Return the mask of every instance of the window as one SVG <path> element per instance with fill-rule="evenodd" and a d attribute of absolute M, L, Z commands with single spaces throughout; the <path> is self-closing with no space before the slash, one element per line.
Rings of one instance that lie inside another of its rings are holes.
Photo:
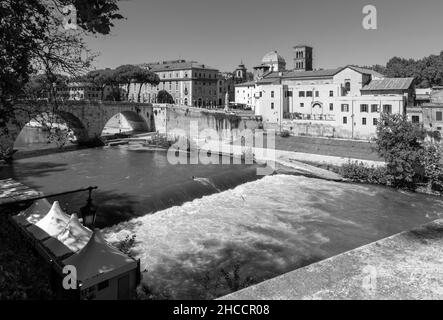
<path fill-rule="evenodd" d="M 366 104 L 361 104 L 360 107 L 360 112 L 365 113 L 369 112 L 368 111 L 368 105 Z"/>
<path fill-rule="evenodd" d="M 98 291 L 100 291 L 108 287 L 109 287 L 109 282 L 107 279 L 106 281 L 100 282 L 97 286 Z"/>
<path fill-rule="evenodd" d="M 315 97 L 319 97 L 319 91 L 315 91 Z"/>
<path fill-rule="evenodd" d="M 274 103 L 271 103 L 271 109 L 274 109 Z"/>
<path fill-rule="evenodd" d="M 366 118 L 362 118 L 362 125 L 366 125 L 367 123 L 367 119 Z"/>
<path fill-rule="evenodd" d="M 420 123 L 420 117 L 418 116 L 412 116 L 412 123 Z"/>
<path fill-rule="evenodd" d="M 329 106 L 329 110 L 332 111 L 334 110 L 334 106 L 333 103 L 330 103 Z"/>
<path fill-rule="evenodd" d="M 379 119 L 375 118 L 373 120 L 373 125 L 376 126 L 378 125 L 378 120 Z"/>
<path fill-rule="evenodd" d="M 436 111 L 436 121 L 442 121 L 443 116 L 442 118 L 442 112 L 438 111 L 437 113 Z"/>
<path fill-rule="evenodd" d="M 334 96 L 334 92 L 333 91 L 329 91 L 329 96 L 332 97 Z"/>
<path fill-rule="evenodd" d="M 304 103 L 300 103 L 300 107 L 303 108 L 304 108 Z"/>
<path fill-rule="evenodd" d="M 305 97 L 305 92 L 303 91 L 299 91 L 299 97 Z"/>
<path fill-rule="evenodd" d="M 262 91 L 260 91 L 259 93 L 260 99 L 262 96 Z"/>
<path fill-rule="evenodd" d="M 307 97 L 312 97 L 313 96 L 313 92 L 311 91 L 307 91 L 306 94 Z"/>
<path fill-rule="evenodd" d="M 271 98 L 274 98 L 274 91 L 271 91 Z"/>
<path fill-rule="evenodd" d="M 349 112 L 349 104 L 342 104 L 341 107 L 341 112 Z"/>
<path fill-rule="evenodd" d="M 372 104 L 371 107 L 371 111 L 372 113 L 376 113 L 379 112 L 379 109 L 377 104 Z"/>
<path fill-rule="evenodd" d="M 346 92 L 350 92 L 351 90 L 351 85 L 350 81 L 346 81 L 345 84 L 345 90 Z"/>
<path fill-rule="evenodd" d="M 383 112 L 389 114 L 393 113 L 392 112 L 392 105 L 383 105 Z"/>
<path fill-rule="evenodd" d="M 347 117 L 343 117 L 343 124 L 347 124 Z"/>

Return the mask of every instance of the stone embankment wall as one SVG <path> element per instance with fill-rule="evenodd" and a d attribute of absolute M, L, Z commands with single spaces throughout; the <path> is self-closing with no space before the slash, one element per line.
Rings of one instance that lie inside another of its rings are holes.
<path fill-rule="evenodd" d="M 345 139 L 366 140 L 370 140 L 376 135 L 372 132 L 368 131 L 367 132 L 360 130 L 352 130 L 352 125 L 350 129 L 337 125 L 335 121 L 326 121 L 317 120 L 313 121 L 305 120 L 283 120 L 281 125 L 273 123 L 265 123 L 265 129 L 272 129 L 279 131 L 288 131 L 295 136 L 306 136 L 319 137 L 332 138 Z"/>
<path fill-rule="evenodd" d="M 154 109 L 155 127 L 157 132 L 164 134 L 178 136 L 185 135 L 194 139 L 201 138 L 203 130 L 212 129 L 224 140 L 236 139 L 244 130 L 248 129 L 253 131 L 259 128 L 261 123 L 261 117 L 245 114 L 232 114 L 221 111 L 216 111 L 185 106 L 161 105 L 155 104 Z"/>

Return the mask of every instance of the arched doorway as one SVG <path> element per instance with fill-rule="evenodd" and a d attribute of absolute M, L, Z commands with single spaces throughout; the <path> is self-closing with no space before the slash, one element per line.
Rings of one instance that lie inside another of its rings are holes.
<path fill-rule="evenodd" d="M 323 104 L 319 102 L 314 102 L 312 105 L 312 115 L 319 116 L 324 114 L 323 111 Z"/>

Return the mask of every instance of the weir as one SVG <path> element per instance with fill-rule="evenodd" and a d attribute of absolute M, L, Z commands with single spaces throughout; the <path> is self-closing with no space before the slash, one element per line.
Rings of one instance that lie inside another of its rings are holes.
<path fill-rule="evenodd" d="M 96 223 L 99 228 L 108 227 L 121 222 L 169 208 L 181 205 L 186 202 L 209 195 L 231 189 L 241 184 L 261 178 L 255 174 L 259 165 L 223 165 L 221 160 L 219 165 L 173 165 L 168 162 L 165 151 L 132 150 L 126 146 L 119 147 L 88 149 L 17 160 L 13 165 L 0 167 L 0 178 L 15 178 L 47 194 L 60 192 L 59 187 L 59 180 L 65 181 L 65 188 L 73 189 L 82 186 L 86 183 L 99 186 L 99 190 L 95 193 L 94 200 L 99 206 Z M 64 207 L 72 212 L 77 212 L 80 207 L 84 205 L 85 198 L 79 194 L 56 198 Z"/>

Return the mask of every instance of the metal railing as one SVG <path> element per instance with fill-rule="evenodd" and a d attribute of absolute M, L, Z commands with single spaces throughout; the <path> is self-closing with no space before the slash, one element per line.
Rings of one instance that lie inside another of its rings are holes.
<path fill-rule="evenodd" d="M 311 114 L 293 113 L 285 112 L 283 118 L 286 120 L 299 120 L 320 121 L 335 121 L 335 116 L 333 115 L 315 114 Z"/>

